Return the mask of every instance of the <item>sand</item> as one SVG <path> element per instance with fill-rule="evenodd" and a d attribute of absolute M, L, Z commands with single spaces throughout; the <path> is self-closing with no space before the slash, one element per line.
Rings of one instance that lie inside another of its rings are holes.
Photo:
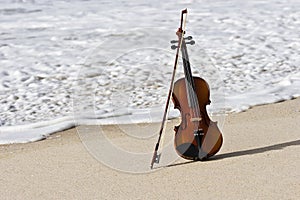
<path fill-rule="evenodd" d="M 300 98 L 288 101 L 255 107 L 245 112 L 229 114 L 225 119 L 225 123 L 222 130 L 224 138 L 224 143 L 219 153 L 209 161 L 203 162 L 193 162 L 182 159 L 178 159 L 174 164 L 163 166 L 151 173 L 132 174 L 113 169 L 98 161 L 95 156 L 90 154 L 80 139 L 75 128 L 57 133 L 45 140 L 33 143 L 6 145 L 0 146 L 0 199 L 300 199 Z M 107 133 L 114 134 L 122 146 L 122 134 L 116 133 L 116 127 L 104 127 Z M 152 146 L 147 148 L 154 149 L 156 137 L 146 144 Z M 83 128 L 96 131 L 91 125 Z M 166 134 L 173 136 L 169 128 Z M 170 123 L 172 127 L 176 120 Z"/>

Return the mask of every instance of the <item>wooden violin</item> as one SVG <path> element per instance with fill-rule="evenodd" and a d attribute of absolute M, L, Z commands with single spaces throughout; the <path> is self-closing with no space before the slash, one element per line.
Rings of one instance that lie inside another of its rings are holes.
<path fill-rule="evenodd" d="M 174 127 L 175 135 L 174 143 L 176 151 L 183 158 L 191 160 L 204 160 L 216 154 L 220 150 L 223 140 L 222 135 L 218 127 L 216 122 L 211 121 L 206 109 L 206 106 L 210 104 L 210 93 L 209 86 L 205 80 L 199 77 L 193 77 L 187 50 L 187 43 L 192 45 L 196 42 L 193 41 L 191 36 L 184 38 L 185 31 L 183 29 L 183 16 L 187 13 L 186 9 L 181 12 L 181 24 L 176 33 L 178 37 L 178 41 L 171 41 L 171 43 L 177 43 L 177 46 L 173 44 L 172 49 L 177 49 L 174 67 L 169 94 L 158 141 L 156 145 L 151 164 L 151 169 L 154 162 L 159 163 L 159 158 L 157 152 L 162 132 L 165 125 L 166 117 L 169 105 L 169 100 L 171 95 L 175 108 L 180 110 L 181 116 L 181 124 Z M 184 73 L 184 78 L 179 79 L 173 85 L 178 59 L 179 50 L 180 52 L 181 50 Z"/>
<path fill-rule="evenodd" d="M 192 160 L 203 160 L 217 153 L 222 145 L 222 135 L 217 126 L 217 122 L 212 122 L 207 113 L 206 106 L 210 104 L 210 93 L 209 86 L 205 80 L 199 77 L 194 77 L 192 74 L 186 44 L 187 44 L 186 39 L 190 40 L 193 38 L 191 37 L 184 38 L 184 33 L 180 27 L 177 32 L 179 42 L 181 39 L 181 50 L 185 77 L 180 79 L 175 82 L 172 95 L 172 99 L 176 108 L 180 110 L 181 114 L 181 121 L 180 125 L 175 127 L 175 147 L 177 152 L 181 157 Z M 190 44 L 194 44 L 194 42 L 189 42 Z"/>

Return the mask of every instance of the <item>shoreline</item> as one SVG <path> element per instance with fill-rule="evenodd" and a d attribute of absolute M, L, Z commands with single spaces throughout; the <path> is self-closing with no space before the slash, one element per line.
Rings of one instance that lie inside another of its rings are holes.
<path fill-rule="evenodd" d="M 179 158 L 174 163 L 163 166 L 151 173 L 132 174 L 116 170 L 103 164 L 87 151 L 86 147 L 81 141 L 76 128 L 72 128 L 49 136 L 46 140 L 36 142 L 21 144 L 0 145 L 0 168 L 3 172 L 0 176 L 0 192 L 3 199 L 51 199 L 55 198 L 64 199 L 89 199 L 93 198 L 100 199 L 134 199 L 175 198 L 192 199 L 200 196 L 209 199 L 299 199 L 300 178 L 300 128 L 298 124 L 300 120 L 300 98 L 272 104 L 256 106 L 244 112 L 238 113 L 232 113 L 227 116 L 222 130 L 224 142 L 219 153 L 206 162 L 193 162 Z M 121 133 L 113 138 L 120 145 L 125 148 L 130 148 L 134 150 L 153 150 L 156 141 L 156 137 L 149 141 L 136 146 L 125 141 Z M 118 130 L 130 130 L 134 131 L 141 127 L 128 126 L 107 126 L 102 128 L 106 133 L 111 134 Z M 172 128 L 178 121 L 168 123 L 166 135 L 172 139 L 173 135 Z M 96 127 L 88 126 L 81 126 L 92 131 Z"/>

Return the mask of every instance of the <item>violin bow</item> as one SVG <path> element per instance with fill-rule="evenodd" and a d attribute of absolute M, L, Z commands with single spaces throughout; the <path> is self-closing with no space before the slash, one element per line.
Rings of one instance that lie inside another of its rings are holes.
<path fill-rule="evenodd" d="M 162 136 L 163 131 L 166 125 L 166 120 L 168 113 L 169 109 L 169 105 L 171 97 L 173 91 L 174 83 L 175 76 L 178 63 L 179 52 L 181 48 L 183 37 L 185 31 L 184 31 L 187 17 L 187 9 L 185 9 L 181 11 L 181 19 L 180 26 L 177 31 L 176 33 L 179 37 L 180 38 L 178 41 L 178 47 L 176 53 L 173 71 L 168 95 L 166 104 L 164 112 L 163 118 L 160 129 L 159 134 L 158 140 L 155 146 L 155 147 L 150 167 L 152 170 L 153 168 L 154 163 L 159 163 L 160 157 L 157 152 L 158 152 L 159 146 Z M 186 16 L 184 19 L 184 14 L 186 14 Z"/>

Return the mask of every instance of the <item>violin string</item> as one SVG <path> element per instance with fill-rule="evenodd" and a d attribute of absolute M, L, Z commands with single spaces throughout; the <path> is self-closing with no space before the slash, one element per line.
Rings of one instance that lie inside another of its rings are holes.
<path fill-rule="evenodd" d="M 185 64 L 184 62 L 185 72 L 187 81 L 186 88 L 187 86 L 187 91 L 191 105 L 190 105 L 193 111 L 193 117 L 200 117 L 199 107 L 197 95 L 195 89 L 196 89 L 191 70 L 189 60 L 186 45 L 184 40 L 183 42 L 183 50 L 182 52 Z"/>

